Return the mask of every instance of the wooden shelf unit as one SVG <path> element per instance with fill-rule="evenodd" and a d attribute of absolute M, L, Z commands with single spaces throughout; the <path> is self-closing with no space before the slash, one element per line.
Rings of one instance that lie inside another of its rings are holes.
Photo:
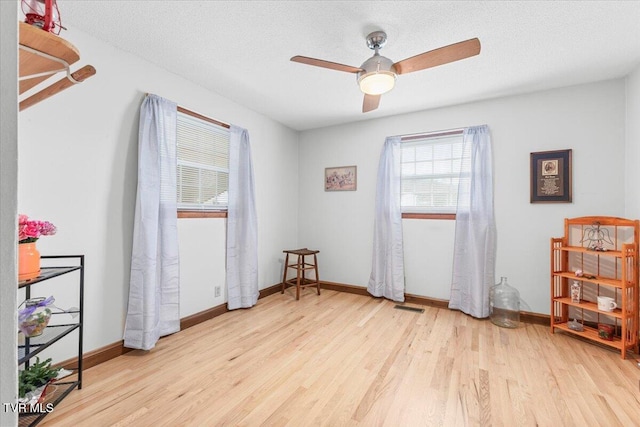
<path fill-rule="evenodd" d="M 37 27 L 19 21 L 19 94 L 21 95 L 59 72 L 65 72 L 67 76 L 30 96 L 20 101 L 20 111 L 31 106 L 72 86 L 83 81 L 96 73 L 95 67 L 87 65 L 72 73 L 69 67 L 80 59 L 79 51 L 72 44 L 60 37 Z"/>
<path fill-rule="evenodd" d="M 606 216 L 589 216 L 569 219 L 565 219 L 564 230 L 564 237 L 551 239 L 551 332 L 558 330 L 579 336 L 619 350 L 623 359 L 628 351 L 638 352 L 638 325 L 639 321 L 638 280 L 638 248 L 640 221 Z M 597 297 L 602 295 L 613 297 L 619 307 L 610 312 L 598 310 Z M 599 337 L 597 323 L 614 324 L 616 333 L 612 342 Z M 581 282 L 582 288 L 580 302 L 572 302 L 570 295 L 570 286 L 573 281 Z M 589 249 L 595 239 L 587 239 L 596 236 L 601 238 L 605 251 Z M 574 318 L 583 324 L 584 331 L 576 331 L 569 328 L 567 323 Z M 580 277 L 575 274 L 578 269 L 582 270 L 584 275 Z"/>

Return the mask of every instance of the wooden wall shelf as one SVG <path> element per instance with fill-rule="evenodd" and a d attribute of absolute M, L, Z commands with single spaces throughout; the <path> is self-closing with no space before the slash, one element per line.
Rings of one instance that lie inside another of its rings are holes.
<path fill-rule="evenodd" d="M 34 26 L 19 21 L 19 41 L 20 45 L 19 60 L 19 91 L 21 95 L 59 72 L 66 72 L 65 77 L 36 93 L 20 101 L 20 111 L 62 91 L 94 75 L 96 71 L 91 65 L 87 65 L 71 74 L 70 66 L 78 61 L 80 57 L 78 50 L 69 42 L 58 36 Z"/>

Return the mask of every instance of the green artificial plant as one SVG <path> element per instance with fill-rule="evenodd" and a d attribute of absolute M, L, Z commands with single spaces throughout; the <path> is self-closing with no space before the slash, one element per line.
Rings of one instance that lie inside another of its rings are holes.
<path fill-rule="evenodd" d="M 42 362 L 36 356 L 36 362 L 20 372 L 19 377 L 19 397 L 22 398 L 27 394 L 46 384 L 51 380 L 57 377 L 60 367 L 54 368 L 51 367 L 51 357 Z"/>

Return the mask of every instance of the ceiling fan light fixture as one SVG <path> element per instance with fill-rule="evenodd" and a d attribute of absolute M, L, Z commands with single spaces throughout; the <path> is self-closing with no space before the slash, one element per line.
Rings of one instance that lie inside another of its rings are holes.
<path fill-rule="evenodd" d="M 396 79 L 396 71 L 391 60 L 378 54 L 376 47 L 376 53 L 359 67 L 363 70 L 357 74 L 357 81 L 361 91 L 366 94 L 371 95 L 381 95 L 393 89 Z"/>
<path fill-rule="evenodd" d="M 372 71 L 374 72 L 365 73 L 358 77 L 358 83 L 361 91 L 366 94 L 371 95 L 380 95 L 390 91 L 395 86 L 396 74 L 391 71 Z"/>

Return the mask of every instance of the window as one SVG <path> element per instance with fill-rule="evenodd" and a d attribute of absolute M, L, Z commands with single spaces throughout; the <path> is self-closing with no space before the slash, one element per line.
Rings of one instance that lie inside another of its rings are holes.
<path fill-rule="evenodd" d="M 460 179 L 468 179 L 470 170 L 470 153 L 468 149 L 463 151 L 462 131 L 457 131 L 414 137 L 403 138 L 401 153 L 401 206 L 403 214 L 455 214 L 458 196 L 458 190 Z"/>
<path fill-rule="evenodd" d="M 177 206 L 179 211 L 196 211 L 200 212 L 221 211 L 226 211 L 228 200 L 229 150 L 229 129 L 222 124 L 180 108 L 177 115 Z"/>

